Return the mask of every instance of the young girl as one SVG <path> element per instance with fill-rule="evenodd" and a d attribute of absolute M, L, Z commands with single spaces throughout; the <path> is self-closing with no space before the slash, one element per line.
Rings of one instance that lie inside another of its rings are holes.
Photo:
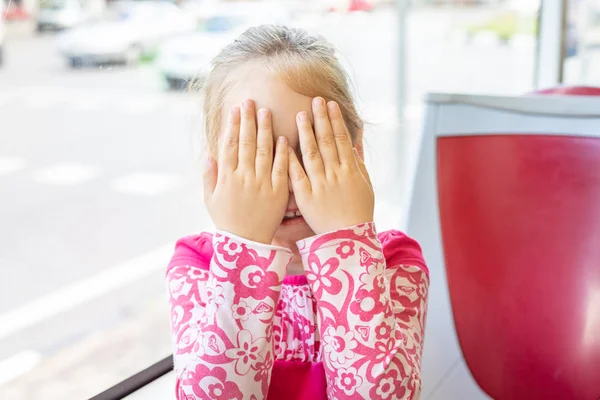
<path fill-rule="evenodd" d="M 421 392 L 420 369 L 429 276 L 418 243 L 398 231 L 377 233 L 373 222 L 374 194 L 360 151 L 363 124 L 352 101 L 347 78 L 328 43 L 301 30 L 274 26 L 250 28 L 217 56 L 203 87 L 207 135 L 211 152 L 204 176 L 205 204 L 218 231 L 182 238 L 177 244 L 167 275 L 171 310 L 177 399 L 417 399 Z"/>

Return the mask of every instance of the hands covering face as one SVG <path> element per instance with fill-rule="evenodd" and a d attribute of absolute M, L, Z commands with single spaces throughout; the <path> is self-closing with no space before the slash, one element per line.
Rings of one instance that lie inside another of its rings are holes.
<path fill-rule="evenodd" d="M 303 166 L 285 138 L 280 136 L 274 144 L 270 110 L 260 109 L 257 116 L 253 101 L 244 101 L 241 107 L 234 107 L 229 114 L 226 129 L 220 141 L 218 163 L 210 157 L 204 176 L 205 202 L 216 228 L 256 242 L 270 244 L 285 214 L 291 184 L 297 205 L 304 218 L 313 231 L 318 234 L 337 230 L 373 220 L 374 206 L 374 195 L 370 179 L 362 159 L 354 148 L 339 107 L 335 102 L 326 103 L 322 98 L 313 99 L 314 130 L 306 112 L 297 113 L 297 122 Z"/>

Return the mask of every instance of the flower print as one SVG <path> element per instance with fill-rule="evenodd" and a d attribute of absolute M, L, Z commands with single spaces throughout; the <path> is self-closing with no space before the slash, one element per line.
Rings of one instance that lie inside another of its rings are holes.
<path fill-rule="evenodd" d="M 415 332 L 412 332 L 412 329 L 406 329 L 404 333 L 401 338 L 405 349 L 407 351 L 413 350 L 415 348 L 416 344 L 411 334 Z"/>
<path fill-rule="evenodd" d="M 369 393 L 372 400 L 384 400 L 389 399 L 404 398 L 406 387 L 404 384 L 400 384 L 400 380 L 398 372 L 396 369 L 390 369 L 388 372 L 380 376 L 376 386 L 372 387 Z"/>
<path fill-rule="evenodd" d="M 218 285 L 214 279 L 208 281 L 205 287 L 206 303 L 206 315 L 211 316 L 215 314 L 219 306 L 223 304 L 225 300 L 223 294 L 223 288 L 219 283 Z"/>
<path fill-rule="evenodd" d="M 171 320 L 172 332 L 174 333 L 178 332 L 182 325 L 191 320 L 192 316 L 192 312 L 194 305 L 191 301 L 187 300 L 182 300 L 172 308 L 171 313 Z"/>
<path fill-rule="evenodd" d="M 177 299 L 181 295 L 185 295 L 189 290 L 189 284 L 186 279 L 180 278 L 170 277 L 168 285 L 168 289 L 173 299 Z M 183 290 L 187 287 L 187 291 Z"/>
<path fill-rule="evenodd" d="M 394 313 L 396 318 L 403 322 L 410 324 L 415 316 L 416 318 L 418 307 L 413 305 L 405 298 L 401 298 L 401 300 L 394 303 Z M 407 306 L 406 303 L 410 303 Z"/>
<path fill-rule="evenodd" d="M 380 340 L 383 339 L 390 337 L 391 332 L 391 328 L 390 325 L 385 322 L 383 322 L 375 328 L 376 338 Z"/>
<path fill-rule="evenodd" d="M 254 381 L 267 380 L 272 369 L 273 365 L 273 359 L 270 351 L 265 354 L 264 361 L 258 361 L 254 367 L 257 372 L 254 378 Z"/>
<path fill-rule="evenodd" d="M 343 326 L 339 326 L 336 328 L 329 326 L 323 336 L 324 348 L 325 354 L 327 354 L 331 362 L 336 363 L 343 364 L 347 361 L 355 357 L 354 349 L 358 346 L 358 342 L 354 337 L 354 332 L 345 330 L 347 329 Z"/>
<path fill-rule="evenodd" d="M 305 340 L 312 338 L 315 330 L 315 326 L 305 317 L 298 313 L 294 313 L 293 321 L 296 326 L 297 331 L 302 339 Z"/>
<path fill-rule="evenodd" d="M 329 293 L 334 295 L 339 293 L 342 287 L 341 282 L 331 276 L 339 266 L 339 260 L 335 258 L 331 258 L 322 264 L 318 257 L 314 253 L 309 255 L 308 262 L 309 269 L 306 273 L 306 277 L 308 281 L 312 286 L 313 292 L 316 297 L 320 297 L 324 288 Z"/>
<path fill-rule="evenodd" d="M 426 298 L 427 297 L 428 287 L 425 281 L 421 281 L 418 286 L 418 291 L 420 296 L 424 298 Z"/>
<path fill-rule="evenodd" d="M 340 243 L 336 250 L 336 252 L 342 259 L 346 259 L 351 256 L 355 253 L 354 247 L 355 245 L 353 241 L 342 241 L 344 242 Z"/>
<path fill-rule="evenodd" d="M 239 320 L 246 321 L 251 313 L 251 309 L 244 300 L 241 300 L 238 304 L 234 304 L 231 308 L 232 312 L 234 318 Z"/>
<path fill-rule="evenodd" d="M 259 353 L 262 351 L 266 344 L 266 338 L 260 337 L 253 341 L 251 333 L 247 330 L 243 330 L 237 333 L 237 348 L 230 348 L 225 353 L 227 357 L 237 360 L 235 366 L 236 373 L 240 375 L 246 375 L 250 369 L 252 363 L 257 362 L 261 358 Z"/>
<path fill-rule="evenodd" d="M 330 399 L 336 399 L 339 397 L 338 392 L 339 394 L 339 390 L 335 385 L 333 380 L 329 374 L 327 374 L 326 377 L 326 384 L 327 390 L 326 388 L 327 398 Z"/>
<path fill-rule="evenodd" d="M 205 332 L 203 336 L 201 346 L 203 346 L 205 354 L 211 356 L 215 356 L 222 355 L 226 350 L 226 346 L 223 340 L 217 333 L 213 332 Z"/>
<path fill-rule="evenodd" d="M 360 249 L 359 247 L 359 264 L 363 267 L 368 270 L 376 261 L 371 255 L 368 251 L 361 247 Z"/>
<path fill-rule="evenodd" d="M 202 314 L 200 318 L 198 319 L 197 324 L 202 327 L 207 326 L 209 325 L 210 317 L 205 314 Z"/>
<path fill-rule="evenodd" d="M 362 384 L 362 377 L 357 374 L 357 370 L 353 366 L 348 368 L 341 368 L 337 370 L 337 376 L 335 382 L 337 387 L 342 389 L 346 395 L 350 396 L 354 394 L 356 389 Z"/>
<path fill-rule="evenodd" d="M 257 299 L 261 299 L 267 296 L 267 293 L 270 289 L 279 285 L 280 279 L 277 273 L 273 271 L 266 271 L 259 266 L 250 264 L 244 267 L 240 272 L 240 281 L 241 285 L 236 285 L 236 292 L 242 297 L 252 297 Z M 262 292 L 263 296 L 259 296 Z"/>
<path fill-rule="evenodd" d="M 419 398 L 422 389 L 421 386 L 422 385 L 421 380 L 420 374 L 416 371 L 420 370 L 417 368 L 413 368 L 411 371 L 410 377 L 408 379 L 407 385 L 406 385 L 408 390 L 413 394 L 414 398 Z"/>
<path fill-rule="evenodd" d="M 373 280 L 373 288 L 379 293 L 383 293 L 386 291 L 387 285 L 387 280 L 384 274 L 380 273 L 375 276 Z"/>
<path fill-rule="evenodd" d="M 219 239 L 223 239 L 217 244 L 216 249 L 217 253 L 221 255 L 227 262 L 231 262 L 235 261 L 244 250 L 244 246 L 236 241 L 224 236 L 220 236 Z"/>
<path fill-rule="evenodd" d="M 411 280 L 407 279 L 405 276 L 401 276 L 395 275 L 395 279 L 393 287 L 401 298 L 407 299 L 411 302 L 418 300 L 419 296 L 419 288 L 417 284 Z M 403 270 L 399 270 L 401 273 L 407 273 Z"/>
<path fill-rule="evenodd" d="M 192 348 L 197 344 L 198 340 L 202 340 L 202 335 L 200 331 L 196 327 L 188 325 L 183 331 L 181 331 L 177 339 L 177 354 L 181 354 L 190 352 L 190 350 L 197 350 Z M 204 353 L 203 349 L 198 352 L 203 353 L 198 355 L 203 355 Z"/>
<path fill-rule="evenodd" d="M 312 297 L 312 294 L 308 285 L 302 285 L 300 286 L 293 286 L 292 294 L 286 293 L 286 297 L 290 297 L 293 302 L 299 307 L 305 307 L 313 302 L 309 301 Z M 283 298 L 283 292 L 282 295 Z"/>
<path fill-rule="evenodd" d="M 384 309 L 384 317 L 387 318 L 392 317 L 393 315 L 393 309 L 392 304 L 391 302 L 387 302 Z"/>
<path fill-rule="evenodd" d="M 189 267 L 187 270 L 187 276 L 193 281 L 199 280 L 203 280 L 208 274 L 208 271 L 200 268 L 194 267 Z"/>
<path fill-rule="evenodd" d="M 188 373 L 181 383 L 187 386 L 191 386 L 193 391 L 197 398 L 207 398 L 219 400 L 242 400 L 243 394 L 235 382 L 227 381 L 227 374 L 224 368 L 218 367 L 211 369 L 201 362 L 196 367 L 195 371 Z"/>
<path fill-rule="evenodd" d="M 350 310 L 352 313 L 359 316 L 361 321 L 365 322 L 369 321 L 376 315 L 385 311 L 385 305 L 380 300 L 380 294 L 376 290 L 370 291 L 363 289 L 359 289 L 356 294 L 356 299 L 351 303 Z"/>
<path fill-rule="evenodd" d="M 259 270 L 249 274 L 248 277 L 249 284 L 252 286 L 258 286 L 262 280 L 265 273 L 261 273 L 263 272 Z"/>
<path fill-rule="evenodd" d="M 377 341 L 374 346 L 375 354 L 374 358 L 372 360 L 372 364 L 384 363 L 384 367 L 390 364 L 396 352 L 394 348 L 395 341 L 391 338 L 386 338 L 381 341 Z"/>
<path fill-rule="evenodd" d="M 358 236 L 364 236 L 364 235 L 369 233 L 371 227 L 371 223 L 365 223 L 357 225 L 356 225 L 352 227 L 352 231 Z"/>

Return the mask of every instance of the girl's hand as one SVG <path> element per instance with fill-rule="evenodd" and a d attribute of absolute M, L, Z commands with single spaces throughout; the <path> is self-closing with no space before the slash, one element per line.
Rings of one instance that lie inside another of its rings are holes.
<path fill-rule="evenodd" d="M 235 106 L 229 114 L 227 128 L 220 141 L 218 167 L 214 159 L 210 158 L 204 176 L 204 194 L 206 206 L 217 229 L 222 230 L 246 239 L 261 243 L 270 244 L 284 216 L 289 195 L 288 180 L 288 161 L 287 142 L 284 137 L 279 137 L 276 146 L 275 157 L 273 157 L 273 139 L 271 115 L 269 110 L 261 109 L 258 113 L 258 124 L 256 123 L 254 102 L 246 99 L 240 108 Z"/>
<path fill-rule="evenodd" d="M 315 134 L 306 112 L 301 112 L 296 115 L 304 169 L 293 151 L 289 147 L 289 168 L 290 180 L 296 201 L 303 216 L 314 232 L 318 234 L 345 228 L 361 223 L 373 221 L 374 209 L 374 195 L 371 183 L 364 163 L 352 145 L 351 137 L 345 125 L 339 106 L 331 100 L 327 105 L 322 98 L 317 97 L 313 101 L 313 109 Z"/>

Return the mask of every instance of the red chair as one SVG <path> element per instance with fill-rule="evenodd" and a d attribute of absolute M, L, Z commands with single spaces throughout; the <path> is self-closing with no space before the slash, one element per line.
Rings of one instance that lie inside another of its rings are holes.
<path fill-rule="evenodd" d="M 443 121 L 437 131 L 437 185 L 441 230 L 447 279 L 455 327 L 463 356 L 474 379 L 488 395 L 497 400 L 600 400 L 600 107 L 600 99 L 590 99 L 596 107 L 583 107 L 585 98 L 543 97 L 504 99 L 493 105 L 489 97 L 482 97 L 482 105 L 472 104 L 477 101 L 453 98 L 457 118 L 468 118 L 469 112 L 481 114 L 484 108 L 488 114 L 463 122 L 448 119 L 448 130 L 444 132 Z M 538 94 L 569 94 L 569 90 L 563 88 Z M 583 93 L 577 88 L 577 94 L 600 94 L 600 89 L 589 88 Z M 464 123 L 473 127 L 462 132 L 459 126 Z M 445 118 L 438 109 L 436 118 Z"/>
<path fill-rule="evenodd" d="M 600 96 L 600 87 L 580 86 L 566 86 L 564 87 L 550 88 L 537 91 L 532 94 L 540 95 L 556 95 L 579 96 Z"/>

